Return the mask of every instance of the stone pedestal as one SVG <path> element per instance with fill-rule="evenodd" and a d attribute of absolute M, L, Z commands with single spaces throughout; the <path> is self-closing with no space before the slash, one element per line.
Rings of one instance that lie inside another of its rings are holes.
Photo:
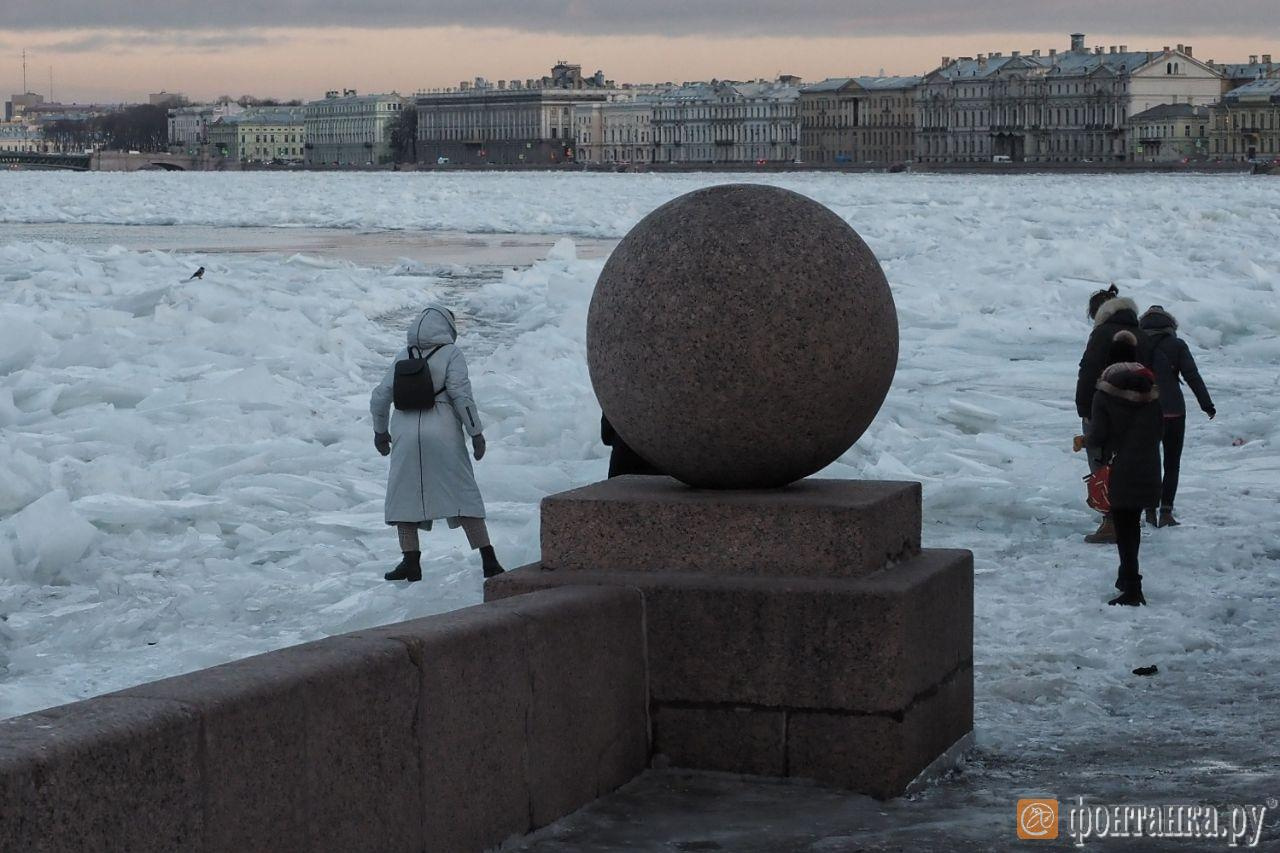
<path fill-rule="evenodd" d="M 487 601 L 548 587 L 577 584 L 626 586 L 640 590 L 644 598 L 650 701 L 655 751 L 681 767 L 811 779 L 883 798 L 898 796 L 926 768 L 972 730 L 973 575 L 969 551 L 920 550 L 920 485 L 811 479 L 774 491 L 696 491 L 667 478 L 618 478 L 543 500 L 542 562 L 507 573 L 486 583 Z"/>

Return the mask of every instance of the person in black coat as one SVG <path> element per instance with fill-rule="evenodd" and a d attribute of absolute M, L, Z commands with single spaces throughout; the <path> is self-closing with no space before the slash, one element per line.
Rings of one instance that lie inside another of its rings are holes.
<path fill-rule="evenodd" d="M 1116 334 L 1121 331 L 1131 332 L 1136 340 L 1137 355 L 1134 361 L 1150 368 L 1151 362 L 1150 342 L 1140 328 L 1137 307 L 1133 300 L 1119 296 L 1114 284 L 1107 289 L 1098 291 L 1090 297 L 1089 316 L 1094 325 L 1079 365 L 1075 399 L 1078 415 L 1081 419 L 1084 432 L 1088 432 L 1095 390 L 1103 370 L 1110 364 L 1109 351 Z M 1084 538 L 1087 543 L 1112 543 L 1116 541 L 1114 527 L 1109 516 L 1105 514 L 1098 529 Z M 1096 450 L 1090 450 L 1088 458 L 1090 473 L 1095 472 L 1103 463 Z"/>
<path fill-rule="evenodd" d="M 1140 326 L 1152 341 L 1153 369 L 1156 376 L 1164 418 L 1163 455 L 1163 481 L 1158 518 L 1154 507 L 1147 508 L 1147 522 L 1153 526 L 1162 527 L 1179 525 L 1173 513 L 1180 471 L 1180 462 L 1186 430 L 1186 404 L 1181 387 L 1182 380 L 1191 388 L 1202 411 L 1212 420 L 1216 415 L 1216 410 L 1187 344 L 1177 336 L 1177 320 L 1160 305 L 1153 305 L 1140 317 Z"/>
<path fill-rule="evenodd" d="M 1084 446 L 1099 452 L 1104 462 L 1111 465 L 1109 488 L 1111 510 L 1120 562 L 1116 587 L 1121 593 L 1107 603 L 1113 605 L 1141 605 L 1146 603 L 1142 588 L 1138 557 L 1141 538 L 1141 513 L 1160 495 L 1161 481 L 1159 449 L 1164 423 L 1155 374 L 1138 361 L 1138 338 L 1130 331 L 1116 333 L 1109 351 L 1110 365 L 1103 372 L 1094 395 Z"/>
<path fill-rule="evenodd" d="M 664 473 L 648 462 L 629 446 L 616 431 L 605 415 L 601 417 L 601 437 L 604 444 L 612 449 L 608 473 L 608 478 L 626 475 L 660 475 Z"/>

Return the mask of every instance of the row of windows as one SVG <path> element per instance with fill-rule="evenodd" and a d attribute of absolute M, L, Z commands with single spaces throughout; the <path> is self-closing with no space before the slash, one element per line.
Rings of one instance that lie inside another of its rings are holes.
<path fill-rule="evenodd" d="M 655 119 L 666 121 L 720 118 L 783 118 L 797 116 L 797 111 L 794 105 L 778 105 L 770 107 L 716 107 L 660 108 L 654 110 Z"/>
<path fill-rule="evenodd" d="M 797 153 L 795 147 L 790 145 L 756 145 L 754 146 L 729 146 L 673 147 L 660 150 L 657 159 L 668 162 L 748 162 L 759 160 L 789 161 L 794 159 Z"/>
<path fill-rule="evenodd" d="M 1021 126 L 1025 124 L 1059 126 L 1109 123 L 1113 125 L 1122 124 L 1126 121 L 1126 108 L 1109 107 L 1053 108 L 1035 107 L 1024 109 L 1018 106 L 1012 109 L 1004 108 L 995 111 L 981 110 L 946 111 L 927 109 L 921 113 L 921 122 L 923 127 L 987 127 L 992 124 Z"/>
<path fill-rule="evenodd" d="M 307 105 L 306 114 L 308 118 L 319 115 L 336 115 L 340 114 L 353 115 L 367 115 L 371 113 L 392 113 L 402 110 L 403 106 L 400 102 L 381 102 L 376 104 L 370 103 L 332 106 L 326 105 Z"/>
<path fill-rule="evenodd" d="M 303 142 L 301 134 L 273 134 L 254 134 L 254 143 L 277 143 L 277 136 L 283 137 L 278 141 L 288 143 Z M 247 134 L 240 136 L 240 142 L 243 147 L 247 143 Z"/>

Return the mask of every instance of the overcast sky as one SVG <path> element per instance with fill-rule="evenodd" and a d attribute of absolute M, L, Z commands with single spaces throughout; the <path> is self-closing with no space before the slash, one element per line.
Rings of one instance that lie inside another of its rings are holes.
<path fill-rule="evenodd" d="M 48 95 L 50 66 L 59 100 L 134 99 L 163 88 L 199 97 L 245 93 L 310 98 L 327 88 L 394 89 L 401 91 L 452 84 L 479 74 L 495 79 L 538 77 L 559 57 L 582 63 L 589 72 L 601 67 L 612 79 L 644 81 L 769 76 L 783 70 L 809 79 L 848 74 L 925 72 L 943 56 L 1065 46 L 1069 32 L 1084 31 L 1096 43 L 1155 49 L 1167 44 L 1192 43 L 1199 57 L 1229 61 L 1254 53 L 1280 53 L 1280 15 L 1276 0 L 1234 0 L 1230 5 L 1186 0 L 970 0 L 964 3 L 923 0 L 421 0 L 293 0 L 289 2 L 229 3 L 216 0 L 0 0 L 0 87 L 11 92 L 21 88 L 20 50 L 29 50 L 28 88 Z"/>

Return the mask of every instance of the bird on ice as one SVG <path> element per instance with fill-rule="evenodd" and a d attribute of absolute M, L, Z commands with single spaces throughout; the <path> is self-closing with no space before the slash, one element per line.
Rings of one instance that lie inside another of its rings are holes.
<path fill-rule="evenodd" d="M 202 280 L 203 276 L 205 272 L 205 268 L 202 266 L 195 271 L 187 281 L 196 280 Z"/>

